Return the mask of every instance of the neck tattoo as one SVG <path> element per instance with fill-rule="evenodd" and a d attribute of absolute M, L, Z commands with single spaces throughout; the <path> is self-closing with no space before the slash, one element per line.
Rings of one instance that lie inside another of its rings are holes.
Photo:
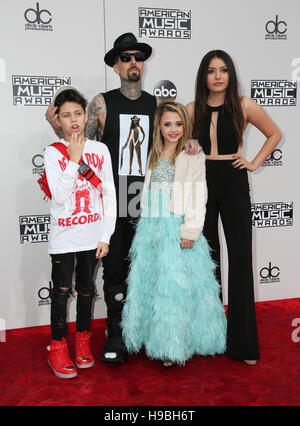
<path fill-rule="evenodd" d="M 141 85 L 141 80 L 132 82 L 121 78 L 121 85 L 120 90 L 123 95 L 128 98 L 132 100 L 138 99 L 141 95 L 141 90 L 142 92 Z"/>

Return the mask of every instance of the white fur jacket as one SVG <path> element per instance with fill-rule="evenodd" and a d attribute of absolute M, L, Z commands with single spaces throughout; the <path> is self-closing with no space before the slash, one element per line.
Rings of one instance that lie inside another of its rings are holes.
<path fill-rule="evenodd" d="M 205 171 L 205 155 L 203 151 L 196 155 L 189 155 L 182 151 L 175 160 L 175 175 L 169 209 L 173 214 L 183 216 L 184 220 L 180 228 L 180 238 L 198 241 L 203 228 L 206 210 L 207 195 L 207 191 Z M 143 211 L 145 197 L 148 190 L 151 178 L 151 169 L 147 168 L 142 195 L 142 209 Z"/>

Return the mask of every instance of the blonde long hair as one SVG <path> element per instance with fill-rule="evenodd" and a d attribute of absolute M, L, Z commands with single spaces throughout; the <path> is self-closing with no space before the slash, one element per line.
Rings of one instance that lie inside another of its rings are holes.
<path fill-rule="evenodd" d="M 179 103 L 171 101 L 167 101 L 169 102 L 164 102 L 159 105 L 156 111 L 154 119 L 153 144 L 149 157 L 149 163 L 148 168 L 153 169 L 157 164 L 159 159 L 162 152 L 163 146 L 164 141 L 160 129 L 160 124 L 162 116 L 166 112 L 173 112 L 178 113 L 183 123 L 183 129 L 184 129 L 182 138 L 179 141 L 177 145 L 174 153 L 170 159 L 172 165 L 174 164 L 176 158 L 182 151 L 184 145 L 189 137 L 189 129 L 190 125 L 188 116 L 186 111 L 183 105 Z"/>

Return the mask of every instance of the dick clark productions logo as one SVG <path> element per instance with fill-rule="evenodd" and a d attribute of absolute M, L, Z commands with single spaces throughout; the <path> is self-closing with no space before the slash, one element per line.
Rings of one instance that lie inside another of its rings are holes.
<path fill-rule="evenodd" d="M 51 24 L 52 20 L 52 15 L 50 11 L 46 9 L 41 9 L 39 1 L 34 7 L 26 9 L 24 13 L 24 17 L 26 21 L 25 26 L 25 30 L 42 31 L 53 31 L 53 28 Z"/>
<path fill-rule="evenodd" d="M 282 150 L 277 148 L 271 154 L 265 161 L 263 164 L 263 166 L 281 166 L 283 165 L 283 161 L 282 159 L 283 157 Z"/>
<path fill-rule="evenodd" d="M 269 261 L 268 266 L 263 267 L 260 271 L 260 284 L 267 284 L 271 283 L 280 282 L 280 271 L 279 267 L 274 265 L 270 262 Z"/>
<path fill-rule="evenodd" d="M 49 281 L 49 285 L 48 287 L 46 286 L 40 288 L 38 292 L 38 296 L 39 300 L 38 302 L 38 306 L 49 306 L 51 303 L 51 297 L 52 283 L 53 282 Z"/>
<path fill-rule="evenodd" d="M 278 15 L 276 15 L 274 20 L 272 19 L 268 21 L 267 22 L 265 26 L 266 33 L 265 38 L 265 40 L 287 40 L 287 24 L 285 21 L 281 20 L 280 19 Z"/>

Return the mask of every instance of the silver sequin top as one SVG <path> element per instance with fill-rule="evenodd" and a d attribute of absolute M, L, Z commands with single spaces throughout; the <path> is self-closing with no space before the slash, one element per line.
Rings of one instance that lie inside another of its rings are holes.
<path fill-rule="evenodd" d="M 143 217 L 151 217 L 149 216 L 157 217 L 161 215 L 168 218 L 169 212 L 169 205 L 173 187 L 173 183 L 175 178 L 175 165 L 171 165 L 170 160 L 165 158 L 163 158 L 158 160 L 158 163 L 155 168 L 151 171 L 151 175 L 149 187 L 149 190 L 143 194 L 143 196 L 147 195 L 147 197 L 142 200 L 143 209 L 141 215 Z"/>
<path fill-rule="evenodd" d="M 175 172 L 175 165 L 171 165 L 170 160 L 167 158 L 160 158 L 156 167 L 152 170 L 151 177 L 151 182 L 165 182 L 172 183 L 174 182 Z"/>
<path fill-rule="evenodd" d="M 175 164 L 171 165 L 169 158 L 160 158 L 156 167 L 152 170 L 151 177 L 150 185 L 152 190 L 156 190 L 171 191 L 175 176 Z"/>

